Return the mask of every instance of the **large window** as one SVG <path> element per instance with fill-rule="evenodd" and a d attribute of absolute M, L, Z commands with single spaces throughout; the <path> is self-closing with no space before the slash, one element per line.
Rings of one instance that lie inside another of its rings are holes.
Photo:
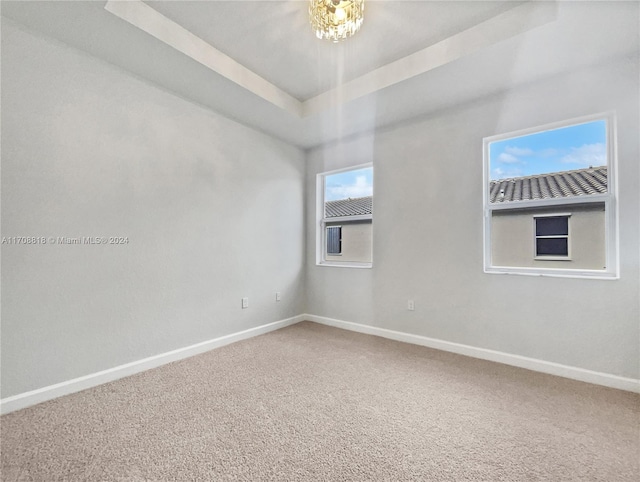
<path fill-rule="evenodd" d="M 614 121 L 613 114 L 586 117 L 484 139 L 484 272 L 579 277 L 618 278 L 618 269 Z"/>
<path fill-rule="evenodd" d="M 373 209 L 373 167 L 368 164 L 347 169 L 322 173 L 317 175 L 317 214 L 316 259 L 318 265 L 363 268 L 372 267 L 372 231 Z"/>

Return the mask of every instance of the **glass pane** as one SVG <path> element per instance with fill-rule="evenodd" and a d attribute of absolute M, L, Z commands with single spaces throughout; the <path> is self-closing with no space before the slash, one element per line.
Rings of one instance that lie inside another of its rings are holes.
<path fill-rule="evenodd" d="M 606 119 L 589 122 L 502 140 L 491 142 L 489 146 L 489 203 L 505 203 L 515 201 L 531 201 L 608 193 L 607 127 Z"/>
<path fill-rule="evenodd" d="M 568 235 L 568 218 L 564 216 L 560 217 L 548 217 L 536 218 L 536 236 Z"/>
<path fill-rule="evenodd" d="M 536 241 L 536 254 L 539 256 L 551 255 L 556 256 L 568 256 L 568 238 L 537 238 Z"/>
<path fill-rule="evenodd" d="M 326 202 L 347 199 L 355 199 L 373 196 L 373 167 L 358 169 L 331 174 L 325 176 L 325 184 L 324 201 Z"/>

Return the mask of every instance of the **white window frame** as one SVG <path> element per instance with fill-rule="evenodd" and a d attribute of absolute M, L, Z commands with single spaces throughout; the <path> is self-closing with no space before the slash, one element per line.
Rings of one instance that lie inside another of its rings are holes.
<path fill-rule="evenodd" d="M 329 223 L 345 223 L 359 221 L 373 220 L 373 215 L 343 216 L 337 217 L 325 218 L 325 202 L 324 198 L 325 190 L 325 181 L 326 177 L 334 174 L 366 168 L 373 167 L 373 163 L 365 163 L 340 169 L 318 173 L 316 177 L 316 265 L 349 268 L 372 268 L 373 262 L 359 262 L 336 260 L 327 260 L 326 247 L 326 228 Z M 373 178 L 375 194 L 375 173 Z"/>
<path fill-rule="evenodd" d="M 617 202 L 617 154 L 616 117 L 614 111 L 579 117 L 530 128 L 483 138 L 483 235 L 484 245 L 483 256 L 484 272 L 490 274 L 510 274 L 534 276 L 541 276 L 619 280 L 620 269 L 619 252 L 619 228 Z M 491 143 L 550 130 L 592 122 L 605 119 L 606 123 L 608 186 L 607 193 L 571 198 L 524 201 L 512 201 L 508 203 L 489 203 L 490 166 L 489 147 Z M 566 206 L 592 204 L 605 203 L 605 250 L 606 268 L 602 270 L 559 268 L 503 266 L 494 265 L 492 261 L 491 244 L 491 220 L 494 211 L 525 209 Z"/>
<path fill-rule="evenodd" d="M 572 238 L 571 233 L 571 213 L 547 213 L 543 214 L 533 214 L 533 259 L 541 261 L 572 261 L 571 252 L 571 242 Z M 567 235 L 560 235 L 538 236 L 537 233 L 537 220 L 543 218 L 551 218 L 560 217 L 567 218 Z M 567 238 L 567 255 L 539 255 L 537 251 L 537 239 L 558 239 L 561 238 Z"/>

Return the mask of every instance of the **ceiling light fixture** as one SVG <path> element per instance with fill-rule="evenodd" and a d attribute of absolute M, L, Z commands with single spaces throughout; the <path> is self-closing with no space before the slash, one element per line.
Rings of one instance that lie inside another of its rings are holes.
<path fill-rule="evenodd" d="M 333 42 L 337 42 L 353 35 L 360 29 L 363 21 L 364 0 L 310 0 L 309 11 L 311 25 L 316 35 L 320 39 L 327 39 Z"/>

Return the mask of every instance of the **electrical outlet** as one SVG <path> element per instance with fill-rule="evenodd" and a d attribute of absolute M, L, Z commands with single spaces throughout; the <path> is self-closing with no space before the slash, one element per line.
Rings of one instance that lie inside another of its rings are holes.
<path fill-rule="evenodd" d="M 242 300 L 242 308 L 244 309 L 249 307 L 249 298 L 247 297 L 243 297 Z"/>
<path fill-rule="evenodd" d="M 414 300 L 408 300 L 407 307 L 408 310 L 410 311 L 414 311 L 415 309 L 415 307 Z"/>
<path fill-rule="evenodd" d="M 275 300 L 278 301 L 276 302 L 281 301 L 281 292 L 276 292 L 275 295 Z"/>

